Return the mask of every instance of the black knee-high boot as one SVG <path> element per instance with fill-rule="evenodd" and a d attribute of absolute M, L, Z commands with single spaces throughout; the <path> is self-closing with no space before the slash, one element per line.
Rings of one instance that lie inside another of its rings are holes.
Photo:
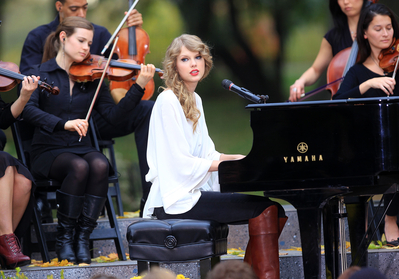
<path fill-rule="evenodd" d="M 84 200 L 82 213 L 79 218 L 77 228 L 76 226 L 75 241 L 75 249 L 77 261 L 79 263 L 84 263 L 91 264 L 91 255 L 89 249 L 89 245 L 90 235 L 94 229 L 97 225 L 97 220 L 106 201 L 106 197 L 102 197 L 90 195 L 86 194 Z"/>
<path fill-rule="evenodd" d="M 57 208 L 57 216 L 58 220 L 56 240 L 56 251 L 59 261 L 67 259 L 70 262 L 76 262 L 76 258 L 73 245 L 74 243 L 74 230 L 76 226 L 77 222 L 82 210 L 83 204 L 84 196 L 76 196 L 61 192 L 62 191 L 57 190 L 56 194 Z"/>

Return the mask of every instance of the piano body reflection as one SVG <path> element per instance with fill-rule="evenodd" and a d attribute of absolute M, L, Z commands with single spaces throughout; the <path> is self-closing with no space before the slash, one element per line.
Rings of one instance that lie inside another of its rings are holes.
<path fill-rule="evenodd" d="M 330 198 L 338 196 L 354 197 L 354 201 L 346 203 L 349 224 L 352 258 L 364 254 L 358 265 L 367 265 L 367 249 L 366 242 L 359 246 L 366 229 L 365 219 L 368 199 L 375 194 L 381 194 L 394 188 L 399 179 L 399 97 L 390 97 L 292 103 L 251 104 L 246 107 L 250 110 L 250 122 L 253 133 L 253 145 L 249 154 L 242 160 L 222 162 L 219 167 L 219 180 L 222 192 L 264 191 L 266 196 L 284 199 L 296 207 L 299 221 L 305 278 L 321 278 L 321 209 Z M 337 269 L 331 251 L 336 244 L 332 243 L 334 236 L 329 227 L 332 217 L 323 215 L 325 236 L 324 241 L 326 252 L 326 271 L 331 273 L 327 278 L 331 278 L 332 269 Z"/>

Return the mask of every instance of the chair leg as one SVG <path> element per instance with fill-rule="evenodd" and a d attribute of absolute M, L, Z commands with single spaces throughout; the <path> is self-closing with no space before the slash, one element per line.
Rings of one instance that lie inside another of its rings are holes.
<path fill-rule="evenodd" d="M 119 184 L 119 182 L 115 182 L 117 183 L 114 183 L 115 193 L 117 207 L 119 215 L 120 216 L 124 216 L 123 206 L 122 202 L 120 189 Z M 115 157 L 115 153 L 113 145 L 113 143 L 109 145 L 108 146 L 109 154 L 112 166 L 114 169 L 117 174 L 116 160 Z"/>
<path fill-rule="evenodd" d="M 47 245 L 45 234 L 43 228 L 42 229 L 41 217 L 37 210 L 36 206 L 33 206 L 33 221 L 34 227 L 36 234 L 37 241 L 40 248 L 40 252 L 42 257 L 43 262 L 50 262 L 50 258 Z M 36 205 L 36 201 L 34 199 L 34 205 Z"/>
<path fill-rule="evenodd" d="M 107 195 L 107 199 L 105 203 L 108 214 L 108 218 L 110 223 L 110 227 L 115 229 L 116 236 L 114 240 L 119 258 L 121 260 L 126 261 L 126 257 L 122 240 L 120 233 L 118 224 L 117 222 L 115 213 L 114 208 L 112 203 L 112 199 L 108 191 Z"/>

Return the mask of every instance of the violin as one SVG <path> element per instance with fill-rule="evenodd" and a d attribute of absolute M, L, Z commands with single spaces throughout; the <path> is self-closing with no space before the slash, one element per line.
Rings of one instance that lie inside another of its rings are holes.
<path fill-rule="evenodd" d="M 115 52 L 118 55 L 119 59 L 130 59 L 135 60 L 139 64 L 145 64 L 145 56 L 150 52 L 149 47 L 150 42 L 148 34 L 143 29 L 138 27 L 132 26 L 133 27 L 123 28 L 118 32 L 119 40 L 116 47 Z M 114 99 L 117 103 L 124 96 L 125 90 L 127 90 L 134 84 L 137 77 L 138 72 L 134 77 L 130 79 L 123 82 L 114 81 L 110 82 L 110 89 Z M 155 87 L 154 81 L 152 78 L 145 87 L 145 92 L 141 100 L 148 100 L 152 97 Z M 129 6 L 133 8 L 133 1 L 129 0 Z M 122 92 L 118 93 L 115 89 L 124 89 Z"/>
<path fill-rule="evenodd" d="M 378 57 L 379 61 L 379 65 L 383 70 L 386 73 L 396 72 L 398 62 L 399 50 L 399 39 L 397 39 L 393 38 L 393 40 L 389 48 L 386 49 L 381 51 Z"/>
<path fill-rule="evenodd" d="M 79 82 L 84 82 L 93 81 L 100 78 L 104 71 L 104 69 L 107 63 L 108 59 L 103 56 L 97 55 L 88 55 L 82 62 L 78 63 L 73 63 L 70 68 L 69 71 L 70 78 L 74 81 Z M 110 81 L 125 81 L 130 79 L 134 76 L 138 74 L 138 71 L 142 68 L 134 60 L 126 59 L 119 59 L 117 60 L 111 59 L 109 65 L 106 70 L 105 77 Z M 156 68 L 156 71 L 161 78 L 164 72 L 160 69 Z"/>
<path fill-rule="evenodd" d="M 25 75 L 20 74 L 19 71 L 19 67 L 15 64 L 11 62 L 6 62 L 0 61 L 0 92 L 5 92 L 10 90 L 16 86 L 20 81 L 24 79 Z M 58 95 L 60 91 L 58 87 L 54 86 L 54 87 L 50 85 L 43 81 L 39 80 L 38 83 L 39 87 L 44 91 L 46 91 L 54 95 Z"/>

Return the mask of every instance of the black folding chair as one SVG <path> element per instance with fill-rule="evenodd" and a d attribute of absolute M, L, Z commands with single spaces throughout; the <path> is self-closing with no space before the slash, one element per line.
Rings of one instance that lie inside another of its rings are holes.
<path fill-rule="evenodd" d="M 33 216 L 32 220 L 36 234 L 37 242 L 33 244 L 30 233 L 27 234 L 27 241 L 23 240 L 23 247 L 24 253 L 30 256 L 32 252 L 40 252 L 44 262 L 50 262 L 49 250 L 55 250 L 55 238 L 56 232 L 44 232 L 37 206 L 34 206 L 33 211 Z M 115 244 L 118 255 L 120 260 L 126 260 L 126 257 L 112 201 L 110 191 L 108 191 L 105 205 L 107 212 L 110 228 L 95 228 L 90 237 L 90 241 L 100 240 L 113 239 Z M 17 154 L 19 159 L 30 169 L 30 155 L 33 132 L 34 127 L 23 121 L 17 121 L 11 127 Z M 36 191 L 46 192 L 54 194 L 61 184 L 57 181 L 50 179 L 44 180 L 36 180 Z M 90 121 L 90 133 L 94 146 L 100 151 L 95 130 L 92 121 Z M 118 179 L 116 175 L 109 178 L 109 183 L 116 184 Z M 34 204 L 36 204 L 34 193 L 32 193 L 32 197 L 34 200 Z"/>

